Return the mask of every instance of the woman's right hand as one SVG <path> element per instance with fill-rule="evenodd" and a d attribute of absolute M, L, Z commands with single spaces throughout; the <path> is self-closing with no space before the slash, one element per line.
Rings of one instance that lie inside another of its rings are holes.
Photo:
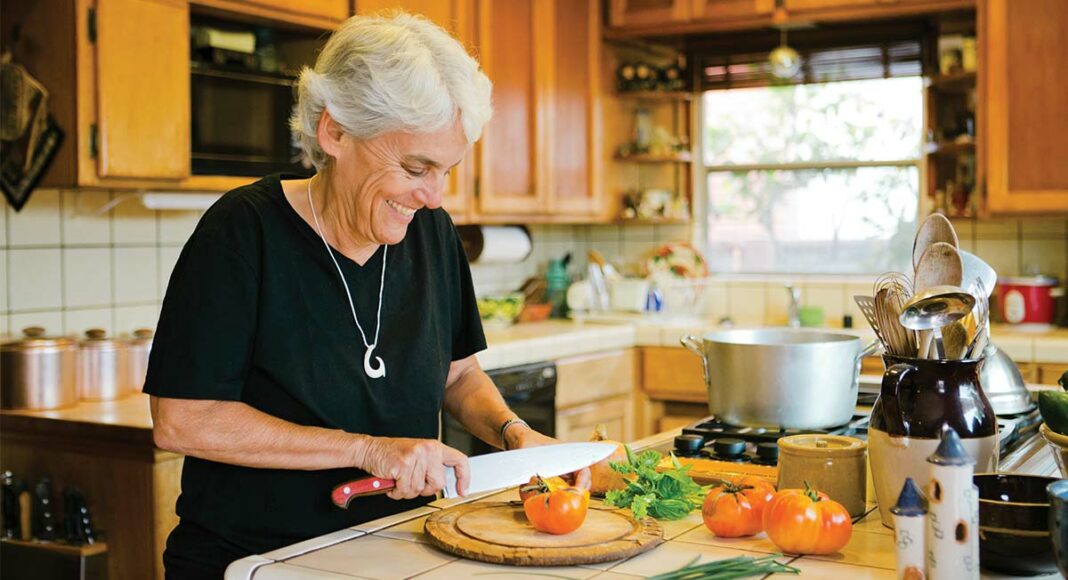
<path fill-rule="evenodd" d="M 455 473 L 458 495 L 466 495 L 469 479 L 468 459 L 463 453 L 436 440 L 430 439 L 373 437 L 369 441 L 361 468 L 377 477 L 395 480 L 395 487 L 386 494 L 392 499 L 407 499 L 435 494 L 445 487 L 445 467 L 452 467 Z"/>

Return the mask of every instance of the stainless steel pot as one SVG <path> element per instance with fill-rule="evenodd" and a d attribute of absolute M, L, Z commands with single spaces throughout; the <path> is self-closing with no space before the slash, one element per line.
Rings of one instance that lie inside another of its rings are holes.
<path fill-rule="evenodd" d="M 150 329 L 141 328 L 134 331 L 134 336 L 127 341 L 128 347 L 128 367 L 129 371 L 128 378 L 130 388 L 135 391 L 142 391 L 145 381 L 154 332 Z"/>
<path fill-rule="evenodd" d="M 681 340 L 684 346 L 702 357 L 708 394 L 709 412 L 730 424 L 793 429 L 821 429 L 847 424 L 853 416 L 858 394 L 857 379 L 861 358 L 879 349 L 877 340 L 862 351 L 859 338 L 850 335 L 819 331 L 778 328 L 728 329 L 707 333 L 700 339 L 689 335 Z"/>
<path fill-rule="evenodd" d="M 983 355 L 985 360 L 980 368 L 980 383 L 984 392 L 997 415 L 1009 415 L 1026 412 L 1035 406 L 1025 385 L 1024 380 L 1018 368 L 1009 356 L 993 344 L 988 344 Z"/>
<path fill-rule="evenodd" d="M 106 331 L 99 329 L 91 329 L 86 332 L 87 338 L 79 343 L 78 364 L 78 387 L 79 397 L 83 400 L 102 401 L 119 399 L 133 392 L 129 379 L 128 347 L 123 341 L 107 338 Z"/>
<path fill-rule="evenodd" d="M 31 327 L 23 330 L 25 338 L 0 345 L 0 408 L 15 410 L 38 410 L 53 409 L 72 405 L 78 402 L 75 365 L 77 348 L 73 340 L 65 338 L 51 338 L 45 336 L 45 329 L 38 327 Z"/>

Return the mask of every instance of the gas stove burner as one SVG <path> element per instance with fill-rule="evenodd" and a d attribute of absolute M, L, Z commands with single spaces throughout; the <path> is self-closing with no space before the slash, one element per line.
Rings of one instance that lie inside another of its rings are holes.
<path fill-rule="evenodd" d="M 712 441 L 711 446 L 704 449 L 702 453 L 712 459 L 731 462 L 747 462 L 751 460 L 746 454 L 747 449 L 745 440 L 734 438 L 719 438 Z"/>

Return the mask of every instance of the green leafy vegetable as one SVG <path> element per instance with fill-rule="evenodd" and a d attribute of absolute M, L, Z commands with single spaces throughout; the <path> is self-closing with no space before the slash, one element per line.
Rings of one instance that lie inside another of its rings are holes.
<path fill-rule="evenodd" d="M 647 450 L 638 455 L 634 454 L 629 446 L 625 446 L 628 462 L 613 462 L 609 464 L 612 469 L 624 475 L 633 474 L 637 476 L 634 480 L 627 479 L 627 487 L 621 490 L 611 490 L 606 493 L 605 503 L 611 506 L 630 509 L 635 517 L 640 519 L 648 515 L 657 519 L 674 520 L 680 519 L 701 506 L 708 489 L 697 484 L 688 474 L 689 466 L 683 467 L 672 453 L 673 469 L 660 473 L 656 469 L 662 458 L 661 454 L 652 450 Z"/>
<path fill-rule="evenodd" d="M 775 554 L 755 559 L 750 557 L 739 557 L 700 564 L 696 564 L 698 557 L 685 566 L 676 570 L 648 578 L 647 580 L 727 580 L 778 573 L 800 574 L 800 569 L 775 561 L 783 554 Z"/>

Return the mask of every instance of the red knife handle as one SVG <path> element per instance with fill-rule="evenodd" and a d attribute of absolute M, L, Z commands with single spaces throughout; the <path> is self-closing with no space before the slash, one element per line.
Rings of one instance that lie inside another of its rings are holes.
<path fill-rule="evenodd" d="M 369 477 L 344 483 L 337 486 L 333 489 L 332 498 L 333 503 L 339 507 L 343 508 L 347 508 L 350 501 L 357 496 L 373 495 L 387 492 L 395 487 L 395 481 L 391 479 L 387 479 L 374 477 Z"/>

